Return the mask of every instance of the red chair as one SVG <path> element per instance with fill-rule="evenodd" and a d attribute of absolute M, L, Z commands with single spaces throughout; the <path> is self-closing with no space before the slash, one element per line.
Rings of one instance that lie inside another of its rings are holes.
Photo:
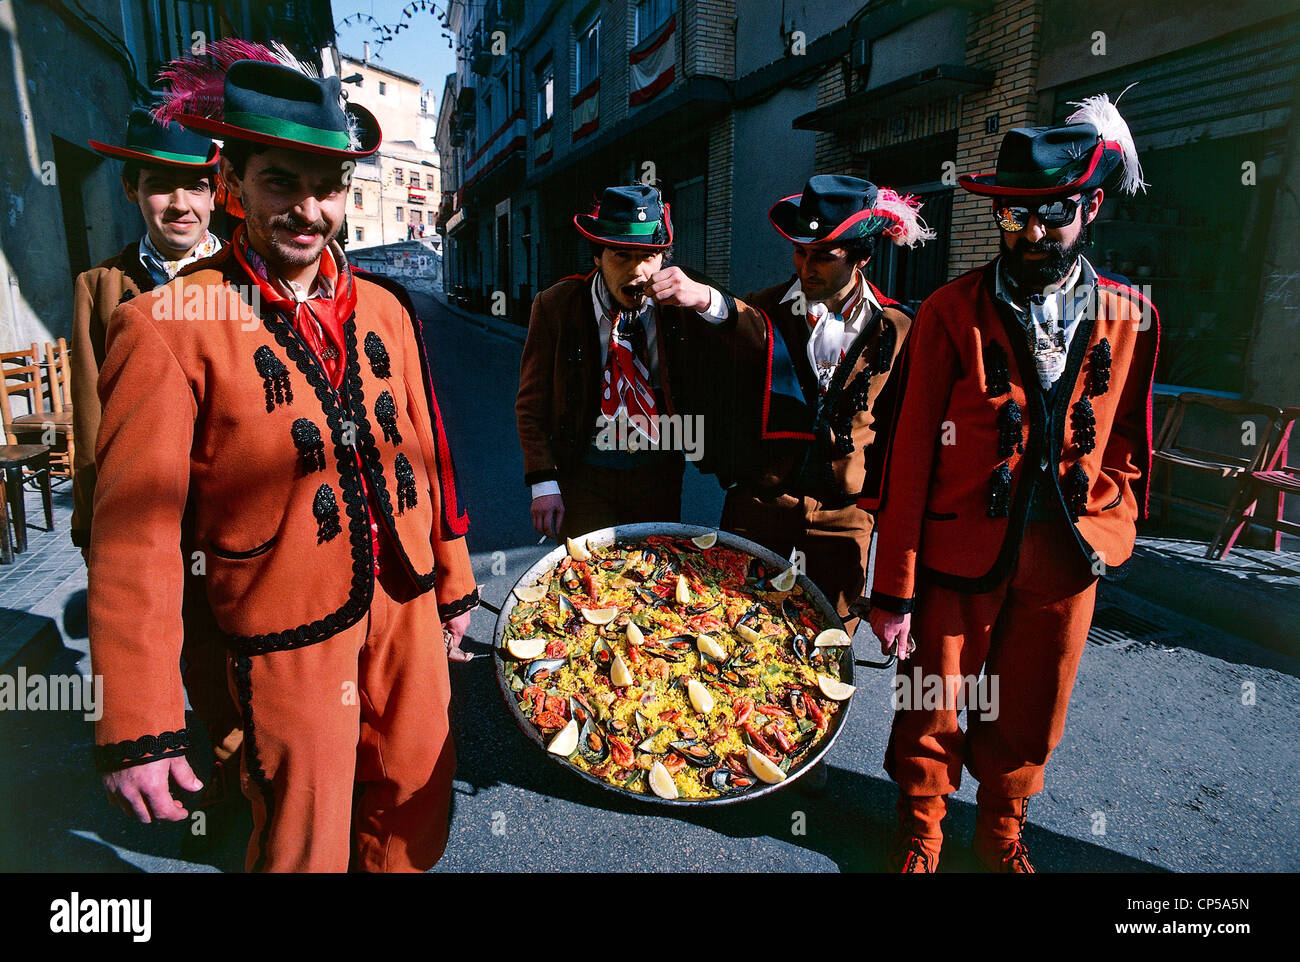
<path fill-rule="evenodd" d="M 1229 512 L 1212 545 L 1209 558 L 1225 558 L 1248 524 L 1253 523 L 1274 531 L 1273 550 L 1280 551 L 1282 534 L 1300 535 L 1300 525 L 1284 518 L 1285 494 L 1300 495 L 1300 466 L 1289 465 L 1289 440 L 1295 423 L 1300 417 L 1300 408 L 1289 407 L 1282 410 L 1273 427 L 1267 449 L 1269 453 L 1267 460 L 1260 468 L 1247 472 L 1244 482 L 1229 508 Z M 1275 497 L 1276 507 L 1269 517 L 1256 516 L 1255 511 L 1261 497 L 1270 493 Z"/>

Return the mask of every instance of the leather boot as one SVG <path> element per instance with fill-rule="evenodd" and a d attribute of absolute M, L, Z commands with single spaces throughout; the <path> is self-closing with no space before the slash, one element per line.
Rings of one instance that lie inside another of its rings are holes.
<path fill-rule="evenodd" d="M 946 796 L 910 796 L 900 792 L 898 803 L 899 824 L 889 860 L 889 870 L 894 873 L 917 874 L 933 873 L 937 870 L 942 842 L 941 822 L 946 811 Z"/>
<path fill-rule="evenodd" d="M 1028 797 L 1012 798 L 997 796 L 981 787 L 977 790 L 977 814 L 973 848 L 976 856 L 985 869 L 992 872 L 1022 874 L 1035 872 L 1022 836 L 1027 812 Z"/>

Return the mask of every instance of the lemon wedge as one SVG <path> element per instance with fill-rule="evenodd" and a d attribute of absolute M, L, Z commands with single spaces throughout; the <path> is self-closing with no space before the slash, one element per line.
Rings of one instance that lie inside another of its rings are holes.
<path fill-rule="evenodd" d="M 607 607 L 609 608 L 591 609 L 580 609 L 582 617 L 589 623 L 595 625 L 607 625 L 615 619 L 621 610 L 617 607 Z"/>
<path fill-rule="evenodd" d="M 718 662 L 725 661 L 727 654 L 722 645 L 710 636 L 703 634 L 697 635 L 697 647 L 700 653 Z"/>
<path fill-rule="evenodd" d="M 751 643 L 757 643 L 762 639 L 759 633 L 747 625 L 738 625 L 734 631 L 747 641 Z"/>
<path fill-rule="evenodd" d="M 610 667 L 610 676 L 611 684 L 615 687 L 624 687 L 633 684 L 633 677 L 628 667 L 621 656 L 616 655 Z"/>
<path fill-rule="evenodd" d="M 512 656 L 522 661 L 529 661 L 540 657 L 545 650 L 547 643 L 544 638 L 531 638 L 527 639 L 513 638 L 507 642 L 507 649 Z"/>
<path fill-rule="evenodd" d="M 638 646 L 644 643 L 645 639 L 643 633 L 634 622 L 629 621 L 626 631 L 626 636 L 628 644 Z"/>
<path fill-rule="evenodd" d="M 823 675 L 818 675 L 817 680 L 822 693 L 831 700 L 840 701 L 846 700 L 856 691 L 855 687 Z"/>
<path fill-rule="evenodd" d="M 821 632 L 816 638 L 814 642 L 815 647 L 851 647 L 852 642 L 850 637 L 843 629 L 830 628 Z"/>
<path fill-rule="evenodd" d="M 687 693 L 691 703 L 698 713 L 708 714 L 714 708 L 714 699 L 705 686 L 695 679 L 689 679 L 687 683 Z"/>
<path fill-rule="evenodd" d="M 573 754 L 577 747 L 579 735 L 579 728 L 575 719 L 571 719 L 557 734 L 548 745 L 547 751 L 563 757 L 567 757 Z"/>
<path fill-rule="evenodd" d="M 546 594 L 547 590 L 547 586 L 543 584 L 538 584 L 526 587 L 516 587 L 513 592 L 522 602 L 535 602 L 541 600 Z"/>
<path fill-rule="evenodd" d="M 656 761 L 650 769 L 648 778 L 651 789 L 661 798 L 671 800 L 679 798 L 677 787 L 672 777 L 665 767 L 662 762 Z"/>
<path fill-rule="evenodd" d="M 782 591 L 789 591 L 794 587 L 796 580 L 797 572 L 797 568 L 793 566 L 784 572 L 770 580 L 770 585 L 773 590 Z"/>
<path fill-rule="evenodd" d="M 702 549 L 707 549 L 713 547 L 717 541 L 717 532 L 710 532 L 705 534 L 694 537 L 691 540 L 693 544 Z"/>
<path fill-rule="evenodd" d="M 689 603 L 691 599 L 691 595 L 685 577 L 680 574 L 677 576 L 676 589 L 676 601 L 680 604 L 684 605 Z"/>
<path fill-rule="evenodd" d="M 751 771 L 764 783 L 773 784 L 783 781 L 787 776 L 781 769 L 762 753 L 750 746 L 747 752 L 747 763 Z"/>
<path fill-rule="evenodd" d="M 589 560 L 591 556 L 589 551 L 585 543 L 578 543 L 571 539 L 566 538 L 566 548 L 569 555 L 573 560 L 584 561 Z"/>

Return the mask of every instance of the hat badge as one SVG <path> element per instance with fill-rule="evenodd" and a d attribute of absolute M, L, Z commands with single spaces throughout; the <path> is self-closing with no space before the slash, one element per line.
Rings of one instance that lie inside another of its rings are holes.
<path fill-rule="evenodd" d="M 646 207 L 637 207 L 637 221 L 646 221 L 647 219 Z"/>
<path fill-rule="evenodd" d="M 816 230 L 819 228 L 819 224 L 818 220 L 814 219 L 809 221 L 809 230 Z"/>

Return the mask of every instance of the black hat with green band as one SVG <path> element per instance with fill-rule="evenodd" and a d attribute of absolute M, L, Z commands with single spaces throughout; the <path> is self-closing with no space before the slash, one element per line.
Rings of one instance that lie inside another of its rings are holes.
<path fill-rule="evenodd" d="M 669 204 L 662 202 L 660 193 L 656 188 L 641 184 L 606 188 L 598 206 L 592 213 L 574 215 L 573 222 L 578 231 L 591 241 L 614 247 L 648 250 L 663 250 L 672 245 L 672 229 Z"/>
<path fill-rule="evenodd" d="M 124 145 L 116 146 L 93 140 L 88 141 L 90 147 L 102 156 L 141 163 L 148 166 L 198 170 L 215 166 L 219 155 L 218 147 L 208 138 L 192 132 L 176 124 L 163 125 L 156 122 L 146 108 L 138 107 L 131 111 L 128 121 Z"/>
<path fill-rule="evenodd" d="M 382 135 L 377 119 L 365 108 L 343 101 L 339 77 L 313 78 L 282 64 L 240 59 L 225 72 L 223 105 L 218 117 L 179 112 L 176 119 L 189 128 L 218 136 L 329 156 L 359 157 L 372 155 L 380 146 Z"/>

